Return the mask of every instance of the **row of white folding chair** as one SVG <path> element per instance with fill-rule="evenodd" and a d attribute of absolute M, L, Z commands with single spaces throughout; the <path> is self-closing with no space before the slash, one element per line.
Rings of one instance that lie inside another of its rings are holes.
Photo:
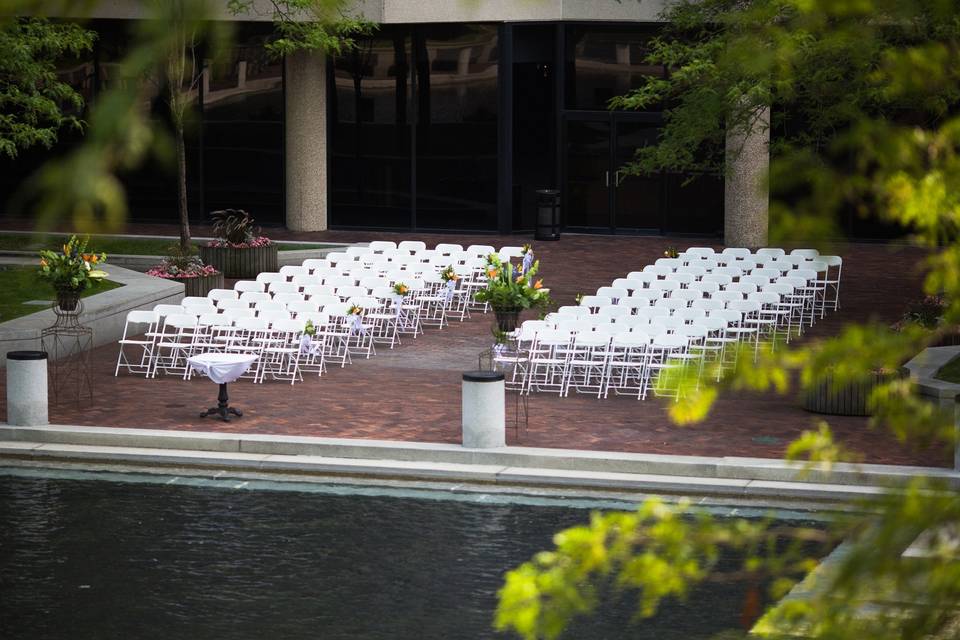
<path fill-rule="evenodd" d="M 787 255 L 800 256 L 808 258 L 815 258 L 820 255 L 818 250 L 814 249 L 795 249 L 790 251 L 789 254 L 782 248 L 762 248 L 752 251 L 746 248 L 726 248 L 719 252 L 710 247 L 689 247 L 679 255 L 686 256 L 708 257 L 717 255 L 728 256 L 736 258 L 744 258 L 752 256 L 760 256 L 783 257 Z"/>
<path fill-rule="evenodd" d="M 637 385 L 638 397 L 645 397 L 646 386 L 653 378 L 645 370 L 658 371 L 668 367 L 684 364 L 689 356 L 690 360 L 702 359 L 703 351 L 694 353 L 689 349 L 693 343 L 702 344 L 707 334 L 706 330 L 692 327 L 671 332 L 661 331 L 659 327 L 650 325 L 647 329 L 653 332 L 608 329 L 592 330 L 572 330 L 541 327 L 523 335 L 528 341 L 528 361 L 521 389 L 529 393 L 534 390 L 558 392 L 562 396 L 567 395 L 572 385 L 577 391 L 596 393 L 598 397 L 606 396 L 607 384 L 612 370 L 623 370 L 626 353 L 621 347 L 628 346 L 632 347 L 631 357 L 635 358 L 630 367 L 644 370 L 646 381 Z"/>
<path fill-rule="evenodd" d="M 398 244 L 391 241 L 371 241 L 367 247 L 351 247 L 354 249 L 365 249 L 369 251 L 378 253 L 394 251 L 400 251 L 413 252 L 426 250 L 426 244 L 421 241 L 403 241 Z M 435 246 L 434 250 L 442 253 L 463 252 L 464 251 L 481 255 L 486 255 L 490 253 L 496 252 L 495 247 L 488 245 L 470 245 L 464 249 L 463 245 L 448 243 L 440 243 Z"/>
<path fill-rule="evenodd" d="M 782 250 L 762 249 L 751 257 L 733 262 L 727 262 L 726 270 L 739 268 L 745 272 L 755 274 L 757 269 L 779 269 L 782 275 L 788 275 L 788 265 L 792 265 L 792 270 L 801 269 L 813 269 L 817 271 L 824 287 L 820 309 L 820 317 L 822 318 L 827 307 L 833 310 L 839 309 L 839 292 L 842 275 L 842 257 L 834 255 L 820 255 L 817 250 L 794 250 L 788 255 L 783 255 Z M 688 257 L 680 256 L 680 264 L 687 265 L 677 270 L 703 268 L 712 264 L 707 257 L 700 256 Z M 724 267 L 710 269 L 711 273 L 719 273 Z M 832 295 L 827 295 L 826 288 L 832 289 Z M 663 263 L 658 259 L 658 265 L 674 263 Z"/>
<path fill-rule="evenodd" d="M 719 264 L 711 262 L 705 262 L 701 264 L 683 264 L 680 259 L 658 259 L 657 264 L 645 266 L 641 272 L 632 272 L 627 278 L 639 273 L 634 279 L 648 280 L 653 276 L 660 278 L 668 278 L 677 274 L 693 275 L 697 280 L 709 274 L 719 274 L 728 275 L 735 278 L 751 274 L 758 270 L 781 274 L 797 268 L 808 266 L 816 261 L 800 260 L 794 262 L 778 260 L 772 260 L 764 262 L 748 261 L 729 264 Z"/>
<path fill-rule="evenodd" d="M 746 293 L 757 290 L 770 283 L 779 281 L 786 277 L 801 277 L 807 279 L 809 283 L 822 289 L 825 281 L 822 277 L 823 271 L 799 269 L 788 272 L 784 275 L 772 270 L 768 272 L 755 271 L 755 275 L 742 276 L 736 283 L 725 277 L 708 276 L 705 280 L 691 282 L 688 278 L 674 276 L 672 280 L 652 280 L 644 282 L 627 279 L 619 279 L 615 281 L 620 287 L 602 287 L 596 296 L 585 296 L 580 302 L 586 306 L 595 306 L 597 302 L 604 303 L 604 298 L 622 302 L 634 298 L 655 299 L 666 296 L 683 295 L 683 291 L 697 291 L 708 297 L 720 291 L 740 291 Z M 641 288 L 639 284 L 648 284 L 648 288 Z"/>

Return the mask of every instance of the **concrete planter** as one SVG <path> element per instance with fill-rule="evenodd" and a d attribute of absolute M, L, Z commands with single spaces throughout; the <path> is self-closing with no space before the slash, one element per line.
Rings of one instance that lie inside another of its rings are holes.
<path fill-rule="evenodd" d="M 899 376 L 895 373 L 874 373 L 867 378 L 854 382 L 850 382 L 837 386 L 833 381 L 832 377 L 827 376 L 811 387 L 804 395 L 802 399 L 802 406 L 805 410 L 817 413 L 833 415 L 858 416 L 870 416 L 868 405 L 869 396 L 877 386 L 884 384 Z"/>
<path fill-rule="evenodd" d="M 213 289 L 224 288 L 224 274 L 222 272 L 211 275 L 190 278 L 174 279 L 170 280 L 184 284 L 184 296 L 192 296 L 205 297 Z"/>
<path fill-rule="evenodd" d="M 200 246 L 200 256 L 204 263 L 214 266 L 228 278 L 254 279 L 261 272 L 278 272 L 278 248 L 276 244 L 271 244 L 266 246 L 245 248 Z"/>

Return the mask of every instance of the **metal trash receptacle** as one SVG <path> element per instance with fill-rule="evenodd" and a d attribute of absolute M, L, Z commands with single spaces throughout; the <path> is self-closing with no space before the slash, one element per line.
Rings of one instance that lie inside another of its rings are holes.
<path fill-rule="evenodd" d="M 535 240 L 560 240 L 560 191 L 553 189 L 537 190 L 537 221 L 535 229 Z"/>

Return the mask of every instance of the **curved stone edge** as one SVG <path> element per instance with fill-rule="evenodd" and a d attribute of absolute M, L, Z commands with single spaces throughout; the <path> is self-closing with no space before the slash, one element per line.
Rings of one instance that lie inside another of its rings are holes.
<path fill-rule="evenodd" d="M 80 317 L 80 323 L 93 329 L 93 347 L 117 341 L 121 337 L 127 313 L 132 310 L 151 309 L 157 304 L 177 304 L 184 296 L 183 284 L 146 275 L 108 262 L 103 267 L 109 274 L 108 279 L 124 285 L 120 287 L 83 299 L 84 309 Z M 54 324 L 56 317 L 50 308 L 41 311 L 0 323 L 0 368 L 4 368 L 8 351 L 40 349 L 40 331 Z"/>

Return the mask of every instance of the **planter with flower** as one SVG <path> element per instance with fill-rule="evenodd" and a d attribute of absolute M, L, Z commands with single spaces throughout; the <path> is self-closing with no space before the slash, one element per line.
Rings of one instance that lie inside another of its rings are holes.
<path fill-rule="evenodd" d="M 171 246 L 168 250 L 169 255 L 165 257 L 162 263 L 153 267 L 147 271 L 147 275 L 181 282 L 184 286 L 184 295 L 204 297 L 213 289 L 224 287 L 224 274 L 211 265 L 205 265 L 200 257 L 190 251 L 184 251 L 179 244 Z"/>
<path fill-rule="evenodd" d="M 254 220 L 248 212 L 241 210 L 227 209 L 210 213 L 214 221 L 213 230 L 217 237 L 200 248 L 200 256 L 206 264 L 213 265 L 228 278 L 254 278 L 262 272 L 274 272 L 278 270 L 277 245 L 261 233 L 260 227 L 254 227 Z"/>
<path fill-rule="evenodd" d="M 474 298 L 477 302 L 488 303 L 494 310 L 497 320 L 497 329 L 502 332 L 510 332 L 515 330 L 519 323 L 521 314 L 524 310 L 534 308 L 545 310 L 551 303 L 548 289 L 543 287 L 542 280 L 536 278 L 539 268 L 539 261 L 535 261 L 525 273 L 519 273 L 510 262 L 504 262 L 497 256 L 492 254 L 487 260 L 487 287 L 475 293 Z"/>
<path fill-rule="evenodd" d="M 872 413 L 870 398 L 876 388 L 903 376 L 902 372 L 894 366 L 877 364 L 866 373 L 855 376 L 839 376 L 835 367 L 828 367 L 807 386 L 801 398 L 802 407 L 811 412 L 833 415 L 868 416 Z M 947 304 L 942 295 L 931 295 L 910 303 L 900 319 L 890 327 L 895 333 L 910 332 L 929 335 L 933 345 L 951 344 L 957 337 L 956 327 L 945 324 L 944 320 Z"/>
<path fill-rule="evenodd" d="M 95 283 L 104 279 L 108 274 L 97 267 L 107 259 L 104 253 L 97 254 L 88 251 L 89 238 L 79 239 L 72 235 L 68 242 L 64 244 L 61 251 L 44 250 L 40 252 L 39 276 L 51 284 L 57 294 L 57 307 L 64 312 L 76 312 L 81 294 Z"/>

